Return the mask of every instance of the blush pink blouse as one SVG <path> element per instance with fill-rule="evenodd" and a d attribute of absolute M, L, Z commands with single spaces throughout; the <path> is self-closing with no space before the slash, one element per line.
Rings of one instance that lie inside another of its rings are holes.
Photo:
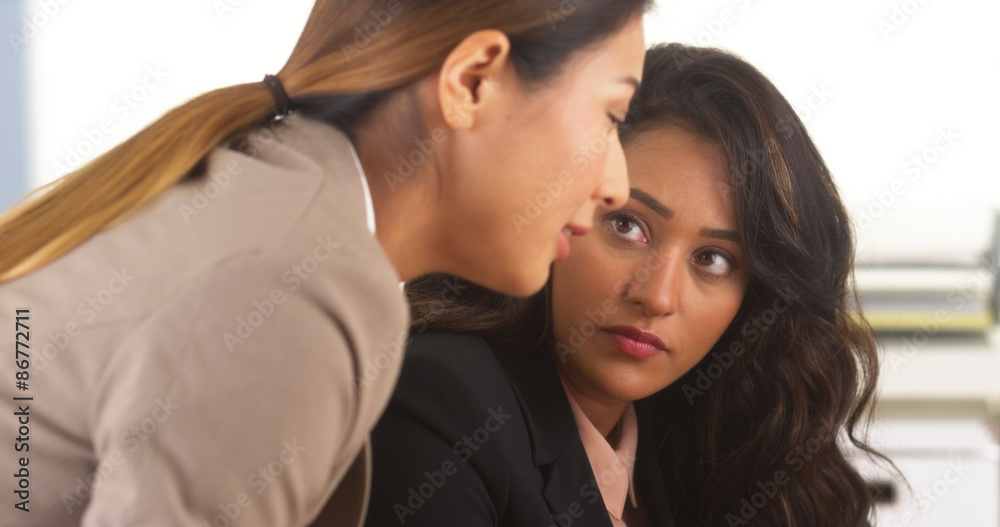
<path fill-rule="evenodd" d="M 627 498 L 635 508 L 636 502 L 632 480 L 638 434 L 636 416 L 633 404 L 629 404 L 619 423 L 620 431 L 617 447 L 612 447 L 583 412 L 566 386 L 566 381 L 560 376 L 583 444 L 599 489 L 612 523 L 613 527 L 627 527 L 622 517 Z"/>

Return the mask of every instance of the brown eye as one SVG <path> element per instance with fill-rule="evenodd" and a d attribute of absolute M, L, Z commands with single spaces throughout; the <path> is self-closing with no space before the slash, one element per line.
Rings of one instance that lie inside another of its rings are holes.
<path fill-rule="evenodd" d="M 695 258 L 696 263 L 713 276 L 719 278 L 727 276 L 732 272 L 735 266 L 731 258 L 719 252 L 708 251 L 698 254 Z"/>
<path fill-rule="evenodd" d="M 619 210 L 611 213 L 604 217 L 604 225 L 612 234 L 623 241 L 632 242 L 643 243 L 647 242 L 646 234 L 648 231 L 645 224 L 639 218 L 628 213 Z"/>
<path fill-rule="evenodd" d="M 614 235 L 630 242 L 635 242 L 644 243 L 647 241 L 646 232 L 644 225 L 639 219 L 627 213 L 620 211 L 615 211 L 606 217 L 606 224 L 612 231 Z"/>

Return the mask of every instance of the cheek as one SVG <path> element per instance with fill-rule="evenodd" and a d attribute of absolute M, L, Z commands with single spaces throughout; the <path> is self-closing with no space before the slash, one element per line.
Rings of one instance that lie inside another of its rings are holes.
<path fill-rule="evenodd" d="M 612 128 L 603 124 L 598 125 L 593 123 L 589 125 L 590 133 L 578 137 L 578 143 L 572 154 L 572 160 L 575 167 L 579 170 L 581 178 L 587 181 L 589 185 L 593 186 L 601 176 L 610 151 L 618 146 L 618 140 L 617 135 Z"/>
<path fill-rule="evenodd" d="M 720 339 L 735 317 L 743 298 L 742 292 L 731 292 L 721 298 L 717 296 L 700 305 L 695 327 L 699 328 L 696 337 L 699 354 L 695 359 L 695 363 L 703 358 Z"/>
<path fill-rule="evenodd" d="M 554 328 L 558 335 L 567 330 L 566 326 L 579 322 L 587 309 L 592 310 L 600 308 L 607 299 L 612 298 L 613 293 L 611 285 L 615 278 L 614 271 L 607 258 L 598 251 L 593 237 L 599 233 L 591 233 L 582 238 L 572 239 L 571 244 L 571 255 L 568 259 L 554 263 L 552 271 L 553 322 L 558 325 Z"/>
<path fill-rule="evenodd" d="M 603 174 L 609 152 L 615 148 L 620 148 L 616 131 L 606 118 L 598 118 L 567 109 L 570 114 L 564 124 L 563 140 L 559 141 L 561 148 L 560 171 L 567 170 L 569 174 L 562 174 L 574 178 L 569 192 L 581 196 L 590 195 Z M 592 107 L 594 103 L 586 102 L 577 107 L 584 108 Z"/>
<path fill-rule="evenodd" d="M 604 172 L 606 153 L 588 155 L 584 150 L 575 150 L 571 156 L 572 164 L 559 166 L 544 184 L 544 199 L 549 202 L 543 213 L 548 215 L 547 220 L 558 228 L 562 228 L 565 223 L 574 218 L 581 218 L 580 214 L 592 214 L 595 210 L 592 200 L 602 180 Z M 597 228 L 599 222 L 594 221 L 593 228 Z M 579 240 L 573 239 L 574 245 Z M 574 248 L 574 253 L 578 250 Z"/>
<path fill-rule="evenodd" d="M 579 303 L 577 296 L 581 291 L 576 285 L 579 280 L 577 276 L 578 266 L 574 265 L 574 258 L 578 255 L 572 254 L 569 259 L 554 263 L 552 267 L 552 315 L 553 331 L 557 340 L 564 341 L 569 327 L 576 318 L 576 307 Z"/>

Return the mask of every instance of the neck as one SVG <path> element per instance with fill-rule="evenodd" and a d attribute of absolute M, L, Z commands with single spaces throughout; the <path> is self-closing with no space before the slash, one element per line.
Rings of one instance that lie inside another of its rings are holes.
<path fill-rule="evenodd" d="M 559 366 L 558 370 L 566 388 L 582 411 L 594 426 L 608 441 L 614 447 L 618 439 L 614 433 L 618 424 L 628 407 L 629 401 L 618 400 L 601 393 L 591 385 L 571 372 L 564 366 Z"/>
<path fill-rule="evenodd" d="M 354 147 L 357 151 L 371 193 L 376 225 L 375 235 L 402 282 L 434 271 L 440 267 L 437 261 L 442 253 L 435 249 L 433 226 L 437 224 L 435 213 L 439 209 L 430 190 L 434 174 L 425 166 L 413 168 L 412 172 L 401 171 L 397 157 L 389 154 L 370 130 L 361 128 L 358 132 Z"/>
<path fill-rule="evenodd" d="M 440 203 L 439 180 L 435 162 L 430 159 L 415 166 L 404 160 L 413 147 L 411 134 L 420 135 L 420 127 L 401 130 L 398 123 L 416 119 L 423 122 L 428 118 L 420 114 L 415 92 L 408 90 L 392 95 L 355 128 L 353 142 L 369 185 L 376 221 L 376 237 L 395 268 L 401 280 L 406 281 L 421 275 L 441 270 L 447 259 L 448 244 L 441 241 L 439 216 L 448 209 Z"/>
<path fill-rule="evenodd" d="M 436 267 L 433 257 L 435 253 L 429 236 L 433 231 L 424 227 L 434 224 L 430 217 L 435 208 L 422 199 L 420 189 L 416 188 L 421 175 L 415 173 L 404 179 L 395 179 L 396 167 L 388 168 L 381 163 L 378 156 L 373 156 L 359 148 L 358 153 L 369 184 L 376 221 L 376 237 L 395 268 L 402 282 L 433 271 Z"/>

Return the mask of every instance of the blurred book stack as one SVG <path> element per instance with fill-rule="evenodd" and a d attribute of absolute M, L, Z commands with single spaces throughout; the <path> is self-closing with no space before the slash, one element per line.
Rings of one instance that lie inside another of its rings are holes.
<path fill-rule="evenodd" d="M 997 319 L 997 270 L 1000 247 L 997 212 L 991 209 L 933 207 L 926 210 L 889 211 L 895 213 L 864 228 L 858 227 L 858 250 L 855 274 L 864 316 L 875 330 L 886 334 L 907 333 L 923 330 L 933 334 L 939 331 L 963 333 L 985 331 L 994 325 Z"/>

